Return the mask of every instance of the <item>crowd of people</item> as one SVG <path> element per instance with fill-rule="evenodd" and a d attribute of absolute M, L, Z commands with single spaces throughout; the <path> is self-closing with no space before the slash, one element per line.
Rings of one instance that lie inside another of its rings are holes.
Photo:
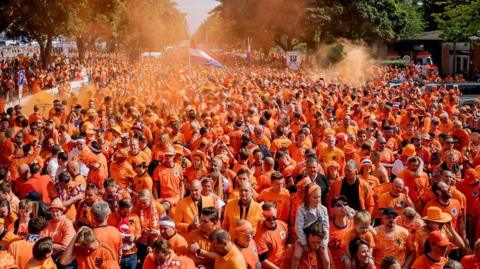
<path fill-rule="evenodd" d="M 435 73 L 425 76 L 412 65 L 404 69 L 385 66 L 367 68 L 365 80 L 355 85 L 345 84 L 340 80 L 313 79 L 308 70 L 295 72 L 254 65 L 217 69 L 196 67 L 190 69 L 173 55 L 158 59 L 142 59 L 132 64 L 123 55 L 97 56 L 90 69 L 95 87 L 86 100 L 75 98 L 54 100 L 50 110 L 43 114 L 38 104 L 33 106 L 33 113 L 25 115 L 21 105 L 6 108 L 0 116 L 0 268 L 120 268 L 124 269 L 191 268 L 269 268 L 404 269 L 480 268 L 480 137 L 479 130 L 480 100 L 469 106 L 459 107 L 460 90 L 441 87 L 422 88 L 418 82 L 441 80 Z M 388 81 L 400 77 L 404 79 L 402 86 L 390 87 Z"/>

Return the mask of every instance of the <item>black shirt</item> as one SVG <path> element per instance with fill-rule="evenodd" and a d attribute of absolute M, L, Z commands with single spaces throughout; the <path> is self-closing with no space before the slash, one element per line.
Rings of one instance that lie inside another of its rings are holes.
<path fill-rule="evenodd" d="M 356 210 L 358 210 L 363 209 L 360 207 L 359 186 L 359 179 L 356 179 L 354 183 L 350 185 L 346 179 L 343 179 L 340 194 L 346 197 L 348 201 L 348 205 L 352 208 Z"/>

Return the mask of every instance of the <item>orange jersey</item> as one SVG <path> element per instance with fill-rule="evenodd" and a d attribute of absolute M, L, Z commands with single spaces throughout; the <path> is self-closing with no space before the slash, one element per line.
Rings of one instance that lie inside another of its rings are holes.
<path fill-rule="evenodd" d="M 247 269 L 252 269 L 261 268 L 261 264 L 260 263 L 256 245 L 255 241 L 251 240 L 248 245 L 248 246 L 244 248 L 237 245 L 237 247 L 240 251 L 244 258 L 247 266 Z"/>
<path fill-rule="evenodd" d="M 171 168 L 165 167 L 164 165 L 158 166 L 154 171 L 153 178 L 154 184 L 158 184 L 160 192 L 159 198 L 170 200 L 174 206 L 182 197 L 183 175 L 181 165 L 176 164 Z"/>
<path fill-rule="evenodd" d="M 131 165 L 127 162 L 124 162 L 120 164 L 113 162 L 111 164 L 110 162 L 110 167 L 109 171 L 110 173 L 110 177 L 112 177 L 122 189 L 128 188 L 131 182 L 131 181 L 136 174 L 133 169 Z"/>
<path fill-rule="evenodd" d="M 95 227 L 93 230 L 97 239 L 100 243 L 105 245 L 109 247 L 114 253 L 114 258 L 118 263 L 120 260 L 119 256 L 120 254 L 120 250 L 123 244 L 123 240 L 121 234 L 116 227 L 111 226 L 107 225 L 109 226 L 105 226 Z"/>
<path fill-rule="evenodd" d="M 285 260 L 287 238 L 288 236 L 288 227 L 286 223 L 282 221 L 277 221 L 276 227 L 272 230 L 267 228 L 263 225 L 259 226 L 255 235 L 255 243 L 256 241 L 258 255 L 261 255 L 267 253 L 267 259 L 274 264 L 279 267 L 281 267 Z"/>
<path fill-rule="evenodd" d="M 391 234 L 387 234 L 384 229 L 384 226 L 379 226 L 374 229 L 378 232 L 375 237 L 375 247 L 373 253 L 374 258 L 378 265 L 385 256 L 394 256 L 399 260 L 400 264 L 404 264 L 406 258 L 406 254 L 413 251 L 413 246 L 412 239 L 407 229 L 399 226 L 395 226 L 395 230 Z"/>
<path fill-rule="evenodd" d="M 25 240 L 21 240 L 14 242 L 9 246 L 8 251 L 14 258 L 15 260 L 15 264 L 16 264 L 21 268 L 25 268 L 26 265 L 29 260 L 29 259 L 33 257 L 32 253 L 33 249 L 34 242 L 30 242 Z"/>
<path fill-rule="evenodd" d="M 159 268 L 166 269 L 186 269 L 195 268 L 195 266 L 194 262 L 190 258 L 183 256 L 178 256 L 173 252 L 171 252 L 169 260 L 163 265 L 157 265 L 155 258 L 153 254 L 149 254 L 145 259 L 142 269 L 155 269 Z"/>
<path fill-rule="evenodd" d="M 464 269 L 465 268 L 480 268 L 480 258 L 474 255 L 467 255 L 462 258 L 461 263 Z"/>
<path fill-rule="evenodd" d="M 411 269 L 443 269 L 448 260 L 446 257 L 442 257 L 439 261 L 434 261 L 425 255 L 422 255 L 415 260 L 411 267 Z"/>
<path fill-rule="evenodd" d="M 332 262 L 336 269 L 344 269 L 344 264 L 342 260 L 342 256 L 346 253 L 347 245 L 344 244 L 346 243 L 343 239 L 346 235 L 353 227 L 353 220 L 348 219 L 346 227 L 339 227 L 332 221 L 330 221 L 329 242 L 328 247 L 332 257 Z"/>
<path fill-rule="evenodd" d="M 291 204 L 291 198 L 289 193 L 287 189 L 283 188 L 279 193 L 272 191 L 272 188 L 268 188 L 263 190 L 257 198 L 257 202 L 273 202 L 276 206 L 278 219 L 286 223 L 288 222 L 290 212 Z"/>
<path fill-rule="evenodd" d="M 99 247 L 95 250 L 91 252 L 86 252 L 84 249 L 80 248 L 75 249 L 75 254 L 77 262 L 77 269 L 99 269 L 104 268 L 105 264 L 110 261 L 114 261 L 118 264 L 115 258 L 115 254 L 113 250 L 112 250 L 107 246 L 101 243 L 100 243 Z"/>
<path fill-rule="evenodd" d="M 133 191 L 137 193 L 138 193 L 143 189 L 147 189 L 150 191 L 152 191 L 153 187 L 153 181 L 149 174 L 146 172 L 142 175 L 136 175 L 133 179 Z"/>
<path fill-rule="evenodd" d="M 458 219 L 462 216 L 462 209 L 461 205 L 459 201 L 455 199 L 450 199 L 450 201 L 448 205 L 443 205 L 438 202 L 438 200 L 434 199 L 436 200 L 432 200 L 425 205 L 424 209 L 423 216 L 427 216 L 427 209 L 432 206 L 435 206 L 441 208 L 443 212 L 450 214 L 452 218 L 451 224 L 453 229 L 457 228 Z"/>

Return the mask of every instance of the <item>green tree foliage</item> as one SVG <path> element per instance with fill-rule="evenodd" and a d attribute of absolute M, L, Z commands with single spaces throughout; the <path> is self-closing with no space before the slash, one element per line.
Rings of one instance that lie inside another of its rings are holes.
<path fill-rule="evenodd" d="M 223 29 L 229 33 L 223 34 L 233 38 L 241 38 L 252 37 L 256 43 L 263 47 L 270 47 L 275 44 L 281 46 L 285 49 L 289 49 L 295 45 L 295 41 L 300 42 L 306 42 L 311 47 L 318 41 L 330 43 L 339 38 L 345 38 L 353 40 L 361 40 L 369 42 L 382 41 L 389 41 L 397 39 L 403 34 L 417 33 L 423 29 L 419 10 L 409 7 L 412 3 L 399 0 L 298 0 L 294 1 L 288 0 L 217 0 L 221 3 L 210 15 L 218 17 L 230 27 Z M 289 42 L 282 42 L 286 38 Z"/>
<path fill-rule="evenodd" d="M 79 52 L 79 57 L 83 58 L 86 50 L 90 50 L 94 49 L 95 41 L 99 38 L 113 42 L 116 40 L 121 16 L 124 11 L 124 0 L 78 0 L 75 7 L 77 10 L 75 19 L 76 27 L 74 34 Z"/>
<path fill-rule="evenodd" d="M 457 42 L 467 42 L 471 36 L 480 36 L 480 0 L 466 0 L 462 1 L 458 0 L 449 0 L 447 1 L 438 1 L 438 5 L 443 5 L 445 8 L 444 13 L 434 14 L 440 30 L 442 30 L 442 37 L 450 41 Z"/>
<path fill-rule="evenodd" d="M 426 27 L 426 22 L 423 15 L 423 5 L 420 3 L 413 2 L 406 0 L 400 0 L 397 4 L 397 10 L 405 17 L 406 26 L 402 28 L 400 34 L 399 32 L 400 37 L 414 37 L 420 34 L 425 31 Z"/>
<path fill-rule="evenodd" d="M 0 9 L 0 17 L 6 18 L 7 22 L 5 29 L 8 35 L 16 37 L 20 36 L 24 36 L 39 43 L 40 49 L 40 54 L 43 66 L 46 67 L 49 63 L 53 39 L 61 35 L 69 35 L 73 33 L 75 29 L 75 15 L 76 17 L 75 1 L 63 0 L 57 0 L 53 1 L 49 0 L 13 0 Z"/>
<path fill-rule="evenodd" d="M 142 50 L 147 50 L 154 51 L 163 49 L 165 46 L 177 43 L 187 38 L 187 29 L 185 15 L 178 10 L 173 2 L 169 0 L 126 0 L 125 7 L 120 24 L 118 37 L 121 44 L 133 55 L 137 55 Z"/>

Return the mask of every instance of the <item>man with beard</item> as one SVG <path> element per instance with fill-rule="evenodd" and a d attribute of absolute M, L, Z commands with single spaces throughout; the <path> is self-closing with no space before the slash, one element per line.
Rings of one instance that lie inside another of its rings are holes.
<path fill-rule="evenodd" d="M 425 204 L 425 209 L 423 213 L 424 216 L 427 215 L 427 209 L 433 206 L 441 208 L 443 212 L 450 214 L 452 218 L 451 224 L 453 229 L 457 231 L 461 237 L 465 240 L 466 238 L 466 233 L 464 219 L 462 215 L 463 213 L 461 205 L 459 201 L 453 198 L 450 190 L 450 186 L 444 182 L 439 182 L 432 185 L 432 190 L 437 198 Z"/>
<path fill-rule="evenodd" d="M 400 262 L 400 264 L 403 264 L 403 268 L 409 268 L 413 261 L 414 255 L 412 239 L 407 229 L 400 226 L 396 225 L 395 218 L 399 215 L 393 207 L 385 207 L 382 212 L 382 225 L 376 227 L 375 229 L 377 233 L 375 237 L 375 246 L 373 254 L 378 267 L 384 257 L 391 255 L 396 257 Z"/>
<path fill-rule="evenodd" d="M 414 262 L 411 269 L 426 269 L 445 268 L 443 267 L 447 262 L 448 260 L 446 256 L 448 248 L 452 246 L 451 242 L 448 239 L 441 231 L 434 231 L 429 234 L 428 240 L 430 244 L 431 248 L 430 252 L 426 253 L 423 255 L 418 257 Z"/>

